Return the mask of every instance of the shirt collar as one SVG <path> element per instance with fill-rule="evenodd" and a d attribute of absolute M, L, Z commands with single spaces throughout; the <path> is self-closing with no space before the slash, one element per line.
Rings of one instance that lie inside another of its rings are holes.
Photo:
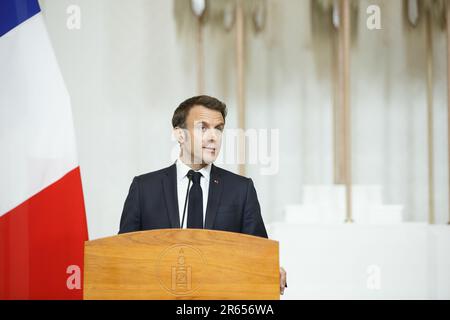
<path fill-rule="evenodd" d="M 180 181 L 185 178 L 187 174 L 191 168 L 187 165 L 179 158 L 178 158 L 176 162 L 177 174 L 177 180 Z M 197 171 L 200 172 L 207 182 L 209 181 L 210 177 L 211 168 L 212 164 L 208 164 L 208 165 Z"/>

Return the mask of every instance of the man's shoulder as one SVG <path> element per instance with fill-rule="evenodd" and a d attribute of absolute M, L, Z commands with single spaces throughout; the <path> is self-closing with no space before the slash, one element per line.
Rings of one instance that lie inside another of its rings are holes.
<path fill-rule="evenodd" d="M 173 165 L 158 170 L 142 174 L 135 177 L 135 179 L 139 181 L 140 182 L 148 182 L 152 181 L 159 180 L 167 175 L 168 175 L 171 170 L 176 170 L 175 164 L 171 164 Z"/>
<path fill-rule="evenodd" d="M 237 183 L 248 184 L 251 179 L 241 175 L 234 173 L 231 171 L 218 167 L 214 165 L 214 170 L 222 177 L 233 182 Z"/>

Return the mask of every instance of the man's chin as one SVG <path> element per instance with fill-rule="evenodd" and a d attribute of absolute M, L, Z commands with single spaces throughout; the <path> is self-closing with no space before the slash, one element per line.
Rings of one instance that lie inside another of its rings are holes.
<path fill-rule="evenodd" d="M 215 155 L 206 155 L 204 154 L 202 158 L 202 162 L 207 165 L 211 164 L 216 160 L 217 156 Z"/>

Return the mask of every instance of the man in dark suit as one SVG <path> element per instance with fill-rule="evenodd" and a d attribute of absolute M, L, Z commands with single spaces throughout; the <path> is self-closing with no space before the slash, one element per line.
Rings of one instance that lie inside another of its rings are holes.
<path fill-rule="evenodd" d="M 175 111 L 172 120 L 173 130 L 180 146 L 180 156 L 174 164 L 166 168 L 139 176 L 134 178 L 125 202 L 120 223 L 120 233 L 154 229 L 175 228 L 201 228 L 237 232 L 267 238 L 267 234 L 262 217 L 256 191 L 250 178 L 243 177 L 215 166 L 213 163 L 216 159 L 220 150 L 227 109 L 224 103 L 215 98 L 203 95 L 190 98 L 181 103 Z M 280 290 L 283 295 L 286 279 L 286 272 L 281 267 L 280 274 Z"/>

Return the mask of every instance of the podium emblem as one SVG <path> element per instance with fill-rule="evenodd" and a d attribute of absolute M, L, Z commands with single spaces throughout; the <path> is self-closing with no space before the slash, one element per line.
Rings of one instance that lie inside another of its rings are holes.
<path fill-rule="evenodd" d="M 206 262 L 202 253 L 199 249 L 189 245 L 174 245 L 164 250 L 159 257 L 159 260 L 157 266 L 157 274 L 161 287 L 163 288 L 168 292 L 176 296 L 183 296 L 192 294 L 198 289 L 201 284 L 201 276 L 203 267 L 206 263 Z"/>

